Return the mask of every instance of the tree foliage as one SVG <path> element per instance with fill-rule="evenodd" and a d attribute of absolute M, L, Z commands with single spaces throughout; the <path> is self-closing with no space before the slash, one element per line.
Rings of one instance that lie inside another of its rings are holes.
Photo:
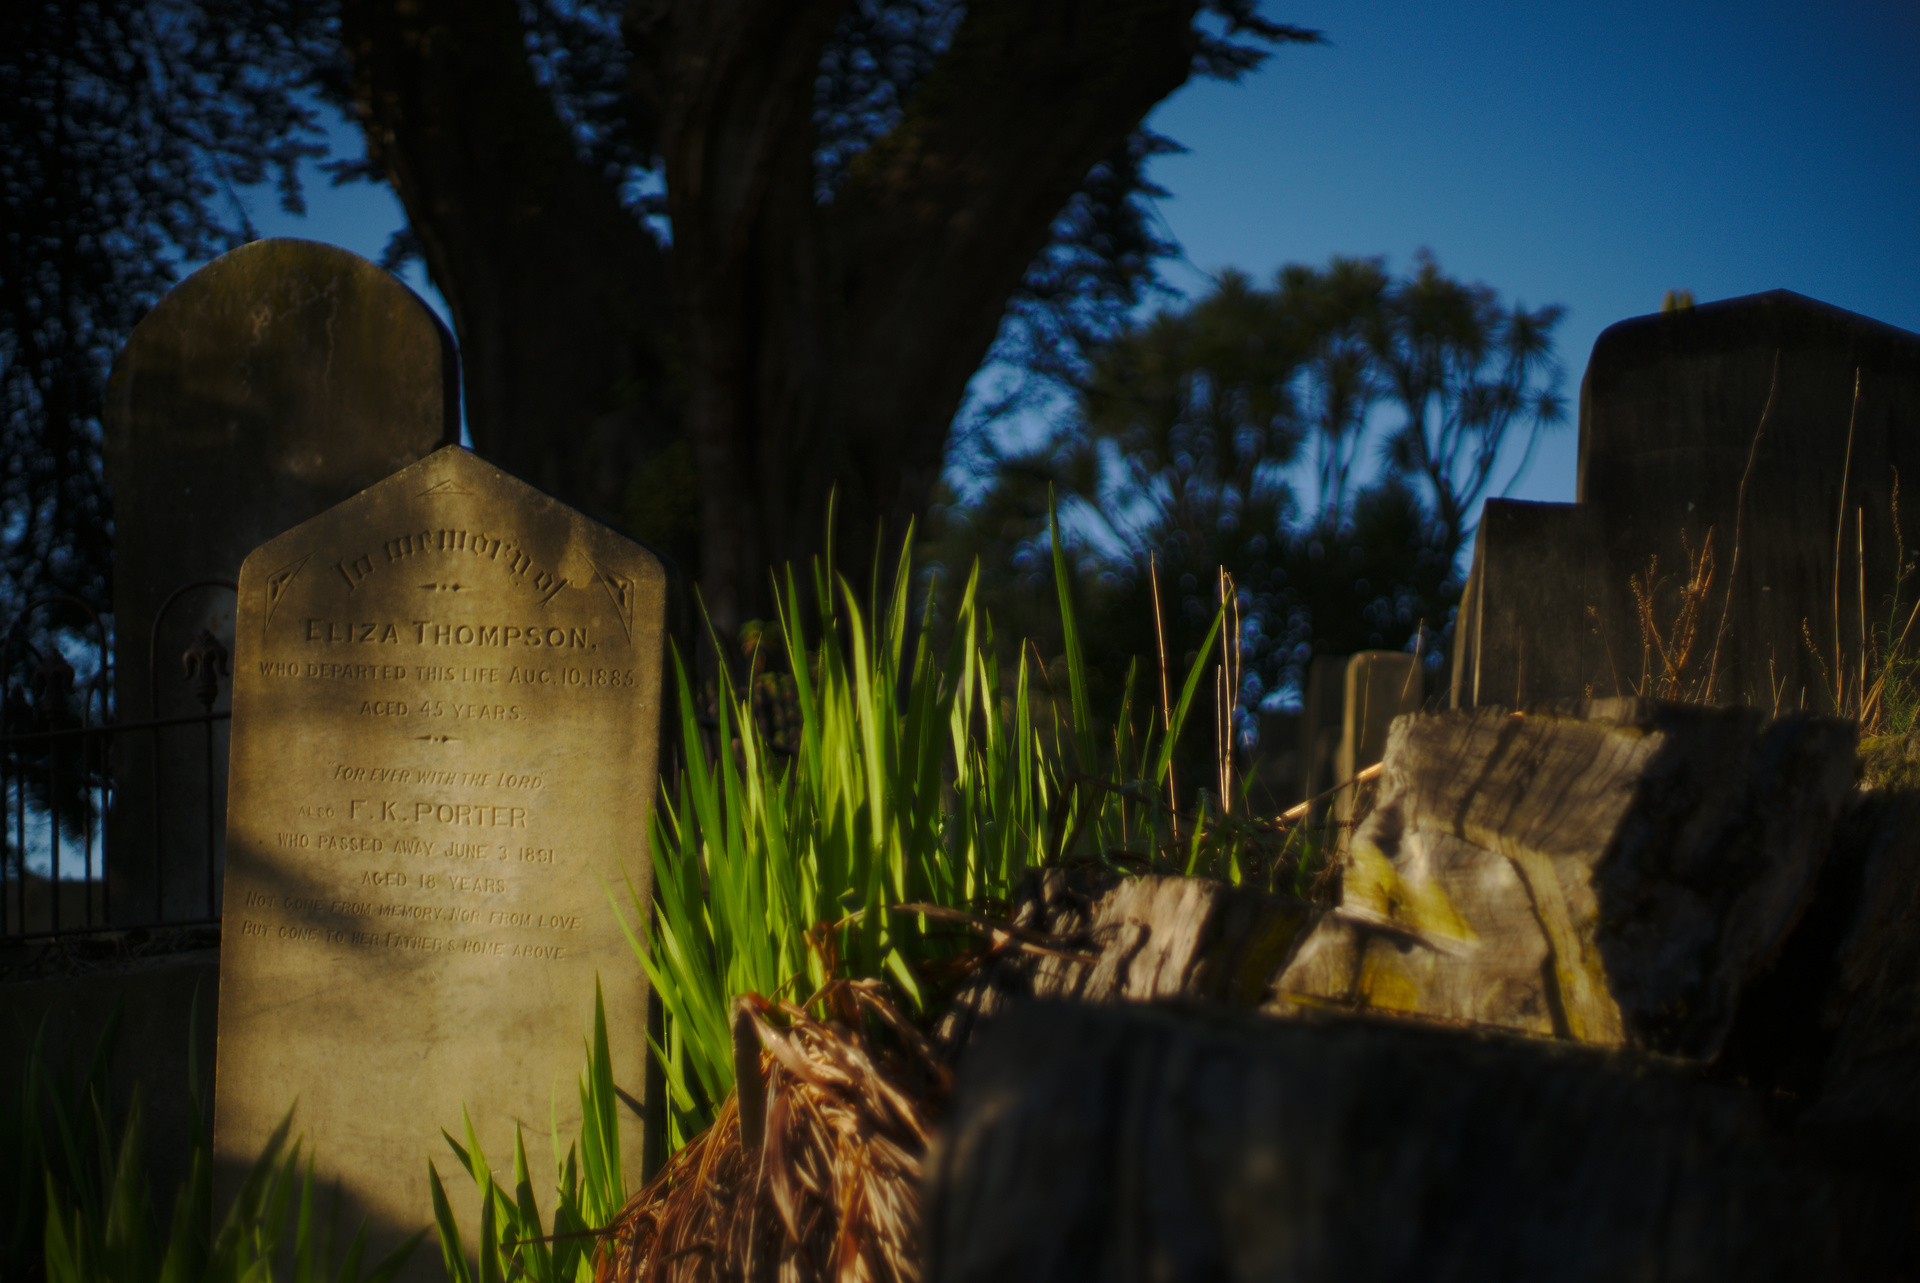
<path fill-rule="evenodd" d="M 763 605 L 766 566 L 812 553 L 823 536 L 826 494 L 838 488 L 846 551 L 864 559 L 883 526 L 897 531 L 927 500 L 966 384 L 994 343 L 1034 365 L 1067 368 L 1138 299 L 1165 244 L 1150 232 L 1145 163 L 1171 145 L 1140 128 L 1145 112 L 1192 74 L 1233 78 L 1258 64 L 1274 44 L 1318 37 L 1260 16 L 1252 0 L 468 0 L 238 3 L 234 0 L 27 0 L 4 18 L 8 227 L 3 325 L 10 455 L 7 532 L 11 579 L 58 562 L 62 546 L 89 569 L 62 576 L 104 594 L 106 510 L 93 412 L 107 359 L 181 263 L 252 235 L 232 191 L 277 175 L 284 202 L 298 208 L 297 162 L 314 152 L 318 105 L 347 106 L 364 129 L 367 156 L 332 161 L 335 178 L 390 182 L 410 220 L 386 251 L 389 266 L 417 256 L 446 300 L 462 347 L 468 427 L 482 453 L 579 507 L 656 540 L 698 579 L 723 627 Z"/>
<path fill-rule="evenodd" d="M 211 256 L 254 235 L 234 190 L 272 180 L 289 209 L 301 208 L 296 166 L 318 152 L 312 106 L 297 91 L 317 76 L 311 47 L 325 31 L 290 0 L 244 5 L 214 0 L 19 0 L 0 7 L 0 461 L 0 600 L 16 607 L 47 591 L 69 591 L 105 609 L 110 569 L 111 507 L 103 476 L 98 406 L 106 369 L 135 322 L 173 282 L 179 262 Z"/>
<path fill-rule="evenodd" d="M 1229 574 L 1242 621 L 1243 709 L 1298 689 L 1312 656 L 1416 647 L 1437 667 L 1461 588 L 1460 563 L 1475 505 L 1493 489 L 1503 457 L 1516 479 L 1541 431 L 1564 418 L 1551 339 L 1562 309 L 1505 305 L 1491 288 L 1455 281 L 1423 252 L 1405 277 L 1394 277 L 1379 259 L 1335 259 L 1324 268 L 1288 266 L 1267 289 L 1234 272 L 1192 305 L 1160 311 L 1095 348 L 1074 419 L 1044 442 L 998 454 L 980 492 L 948 505 L 931 555 L 951 569 L 978 554 L 994 572 L 990 598 L 1016 630 L 1047 636 L 1033 608 L 1049 588 L 1043 542 L 1049 491 L 1072 503 L 1081 582 L 1111 676 L 1136 655 L 1156 662 L 1155 579 L 1172 663 L 1181 663 L 1220 602 L 1221 569 Z"/>
<path fill-rule="evenodd" d="M 1263 19 L 1243 0 L 971 0 L 638 0 L 613 8 L 558 0 L 424 0 L 410 7 L 342 0 L 342 29 L 372 166 L 395 186 L 421 256 L 449 303 L 468 368 L 468 425 L 481 452 L 583 508 L 657 539 L 696 579 L 723 630 L 768 610 L 766 567 L 815 552 L 836 490 L 845 555 L 863 564 L 883 528 L 899 533 L 938 478 L 954 413 L 1016 298 L 1037 330 L 1066 334 L 1134 299 L 1155 251 L 1133 188 L 1153 146 L 1138 131 L 1148 109 L 1192 74 L 1239 74 L 1275 43 L 1313 35 Z M 576 25 L 561 39 L 545 35 L 562 18 Z"/>

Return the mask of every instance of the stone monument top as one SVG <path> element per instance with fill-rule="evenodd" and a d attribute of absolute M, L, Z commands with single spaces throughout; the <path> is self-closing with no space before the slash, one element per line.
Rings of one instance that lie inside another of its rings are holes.
<path fill-rule="evenodd" d="M 432 1219 L 427 1160 L 449 1169 L 441 1127 L 458 1132 L 464 1105 L 488 1154 L 507 1164 L 518 1126 L 531 1153 L 548 1154 L 554 1102 L 561 1142 L 579 1132 L 576 1081 L 598 981 L 603 985 L 614 1071 L 630 1100 L 645 1096 L 647 984 L 607 896 L 650 898 L 649 823 L 656 782 L 665 582 L 659 562 L 647 551 L 457 447 L 445 448 L 260 547 L 240 575 L 219 1023 L 214 1156 L 229 1186 L 291 1104 L 327 1180 L 340 1184 L 350 1218 L 371 1217 L 375 1256 Z M 642 1120 L 629 1114 L 623 1134 L 625 1172 L 641 1174 Z M 448 1182 L 463 1227 L 478 1223 L 471 1182 Z M 431 1251 L 414 1259 L 422 1278 L 439 1269 Z"/>
<path fill-rule="evenodd" d="M 1711 576 L 1691 653 L 1672 694 L 1691 699 L 1830 712 L 1836 663 L 1857 670 L 1863 618 L 1882 627 L 1896 587 L 1896 551 L 1920 542 L 1920 336 L 1783 289 L 1621 321 L 1597 338 L 1581 390 L 1578 488 L 1574 505 L 1489 501 L 1456 629 L 1455 706 L 1633 694 L 1658 674 L 1633 584 L 1644 582 L 1654 627 L 1670 641 L 1685 605 L 1683 589 L 1712 536 Z M 1902 530 L 1895 531 L 1895 482 L 1907 500 Z"/>
<path fill-rule="evenodd" d="M 136 327 L 112 370 L 103 407 L 106 465 L 115 505 L 114 583 L 116 708 L 122 722 L 200 713 L 179 678 L 179 658 L 203 628 L 231 649 L 234 605 L 230 585 L 250 550 L 459 437 L 459 369 L 453 339 L 424 302 L 389 272 L 343 249 L 306 240 L 272 239 L 251 242 L 198 269 L 166 295 Z M 213 916 L 219 909 L 206 903 L 205 825 L 199 813 L 155 816 L 154 744 L 138 734 L 115 744 L 116 799 L 111 841 L 115 917 L 124 921 Z M 174 593 L 196 583 L 168 612 L 152 645 L 164 679 L 149 673 L 149 646 L 156 617 Z M 158 794 L 192 793 L 178 777 L 162 781 Z"/>

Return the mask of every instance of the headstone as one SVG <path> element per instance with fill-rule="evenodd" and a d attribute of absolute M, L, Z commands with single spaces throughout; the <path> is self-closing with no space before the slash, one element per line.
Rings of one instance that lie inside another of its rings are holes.
<path fill-rule="evenodd" d="M 1297 756 L 1299 775 L 1299 798 L 1303 800 L 1319 798 L 1338 783 L 1337 764 L 1344 706 L 1344 685 L 1348 656 L 1315 656 L 1310 662 L 1304 685 L 1302 713 L 1299 724 L 1299 745 Z M 1323 804 L 1316 811 L 1316 818 L 1324 816 L 1326 808 Z"/>
<path fill-rule="evenodd" d="M 221 1177 L 231 1183 L 291 1104 L 327 1179 L 340 1182 L 349 1217 L 370 1216 L 376 1249 L 432 1222 L 427 1160 L 437 1161 L 469 1233 L 478 1219 L 470 1181 L 454 1167 L 439 1130 L 459 1131 L 464 1103 L 490 1160 L 508 1165 L 517 1126 L 531 1155 L 550 1155 L 550 1104 L 563 1139 L 578 1134 L 577 1083 L 598 980 L 604 986 L 615 1076 L 631 1099 L 644 1097 L 646 984 L 610 903 L 650 903 L 649 818 L 655 787 L 664 608 L 664 572 L 645 550 L 454 446 L 438 452 L 255 550 L 241 571 L 219 1024 L 215 1149 Z M 640 1118 L 622 1117 L 625 1172 L 640 1175 Z M 432 1248 L 415 1257 L 420 1277 L 438 1277 Z M 551 1186 L 535 1181 L 545 1216 Z"/>
<path fill-rule="evenodd" d="M 1920 541 L 1920 337 L 1782 289 L 1620 322 L 1597 339 L 1582 389 L 1577 496 L 1573 506 L 1489 501 L 1477 538 L 1473 566 L 1457 625 L 1452 700 L 1459 707 L 1645 693 L 1767 708 L 1830 711 L 1836 672 L 1857 684 L 1861 663 L 1863 610 L 1869 630 L 1885 627 L 1896 590 L 1896 558 Z M 1711 562 L 1685 663 L 1665 690 L 1659 650 L 1684 631 L 1685 586 L 1711 535 Z M 1895 478 L 1906 496 L 1905 532 L 1896 532 Z M 1632 584 L 1651 586 L 1645 612 Z M 1909 609 L 1920 583 L 1901 588 Z"/>
<path fill-rule="evenodd" d="M 107 468 L 115 506 L 115 700 L 121 723 L 201 713 L 182 674 L 182 655 L 205 628 L 232 652 L 234 597 L 230 586 L 251 549 L 459 437 L 458 369 L 453 340 L 428 307 L 391 274 L 345 250 L 299 239 L 253 241 L 207 264 L 170 292 L 138 325 L 112 370 L 103 411 Z M 213 822 L 209 830 L 198 727 L 180 743 L 180 731 L 119 736 L 114 746 L 115 804 L 110 833 L 112 913 L 122 923 L 214 916 L 204 852 L 223 832 L 225 737 L 213 744 Z M 170 596 L 183 592 L 153 639 L 153 624 Z M 157 830 L 154 807 L 165 800 Z"/>
<path fill-rule="evenodd" d="M 1424 689 L 1418 659 L 1409 653 L 1386 651 L 1365 651 L 1352 656 L 1346 664 L 1341 732 L 1336 761 L 1336 783 L 1346 784 L 1368 767 L 1382 761 L 1390 728 L 1396 716 L 1419 711 L 1424 701 Z M 1334 812 L 1344 822 L 1355 812 L 1355 790 L 1346 788 L 1336 798 Z"/>
<path fill-rule="evenodd" d="M 1261 709 L 1258 716 L 1259 740 L 1244 762 L 1250 784 L 1249 796 L 1256 814 L 1274 814 L 1284 811 L 1300 800 L 1298 790 L 1301 774 L 1299 747 L 1302 711 L 1298 709 L 1269 710 Z"/>
<path fill-rule="evenodd" d="M 1517 707 L 1536 699 L 1568 697 L 1569 690 L 1584 697 L 1598 672 L 1607 675 L 1594 693 L 1630 692 L 1640 675 L 1641 649 L 1636 640 L 1630 653 L 1613 654 L 1597 625 L 1597 602 L 1605 577 L 1595 511 L 1589 505 L 1490 500 L 1484 508 L 1469 576 L 1455 624 L 1456 651 L 1451 677 L 1451 706 L 1507 705 Z"/>
<path fill-rule="evenodd" d="M 1299 802 L 1316 799 L 1311 822 L 1322 822 L 1329 816 L 1345 821 L 1352 800 L 1350 790 L 1328 798 L 1329 791 L 1349 782 L 1357 772 L 1380 760 L 1391 720 L 1403 712 L 1417 711 L 1423 704 L 1424 689 L 1416 658 L 1400 652 L 1368 651 L 1352 656 L 1315 656 L 1309 666 L 1298 725 L 1297 784 Z"/>

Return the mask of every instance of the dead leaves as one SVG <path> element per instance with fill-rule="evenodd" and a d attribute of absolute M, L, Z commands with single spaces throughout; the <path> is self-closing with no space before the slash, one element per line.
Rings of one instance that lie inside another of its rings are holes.
<path fill-rule="evenodd" d="M 736 1004 L 736 1064 L 746 1064 L 747 1029 L 759 1044 L 757 1081 L 740 1080 L 753 1103 L 747 1130 L 760 1133 L 758 1146 L 743 1145 L 738 1091 L 724 1103 L 712 1127 L 681 1150 L 616 1220 L 595 1283 L 799 1283 L 829 1279 L 842 1283 L 915 1283 L 919 1277 L 920 1167 L 936 1116 L 951 1087 L 948 1072 L 922 1034 L 888 1003 L 877 981 L 836 981 L 803 1008 L 747 996 Z M 834 1011 L 831 1021 L 816 1020 L 807 1009 Z"/>

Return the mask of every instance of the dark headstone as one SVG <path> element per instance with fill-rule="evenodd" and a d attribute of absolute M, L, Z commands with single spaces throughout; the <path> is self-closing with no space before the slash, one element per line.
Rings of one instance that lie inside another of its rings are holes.
<path fill-rule="evenodd" d="M 1784 290 L 1622 321 L 1603 332 L 1595 344 L 1582 390 L 1579 481 L 1575 505 L 1488 503 L 1458 627 L 1453 688 L 1456 706 L 1642 693 L 1751 704 L 1770 709 L 1831 709 L 1836 674 L 1857 685 L 1861 664 L 1863 608 L 1869 630 L 1884 628 L 1893 606 L 1899 550 L 1894 484 L 1903 478 L 1911 515 L 1920 474 L 1920 337 Z M 1672 644 L 1690 572 L 1711 534 L 1712 563 L 1686 664 L 1664 692 L 1659 646 Z M 1656 560 L 1648 628 L 1632 585 Z"/>
<path fill-rule="evenodd" d="M 1302 714 L 1298 724 L 1299 743 L 1296 758 L 1299 772 L 1298 795 L 1301 800 L 1320 797 L 1337 784 L 1338 753 L 1343 726 L 1347 656 L 1315 656 L 1310 662 L 1304 687 Z M 1321 806 L 1315 814 L 1324 814 L 1325 807 Z"/>
<path fill-rule="evenodd" d="M 112 370 L 104 412 L 108 476 L 115 498 L 115 698 L 121 723 L 201 712 L 182 673 L 182 656 L 204 628 L 232 653 L 234 605 L 231 586 L 251 549 L 459 437 L 458 366 L 452 338 L 425 304 L 388 272 L 346 250 L 300 239 L 255 241 L 206 265 L 169 293 L 137 327 Z M 224 830 L 225 737 L 208 747 L 191 728 L 159 736 L 157 788 L 155 736 L 124 734 L 115 746 L 116 797 L 111 832 L 113 915 L 121 922 L 214 915 L 205 852 Z M 155 620 L 173 594 L 184 590 L 154 635 Z M 212 752 L 211 789 L 201 758 Z M 155 798 L 166 802 L 156 826 Z"/>
<path fill-rule="evenodd" d="M 1630 654 L 1610 656 L 1588 607 L 1604 578 L 1595 509 L 1585 505 L 1492 500 L 1485 505 L 1475 549 L 1474 560 L 1455 625 L 1456 648 L 1451 701 L 1455 708 L 1494 704 L 1518 706 L 1536 698 L 1564 697 L 1569 690 L 1584 695 L 1598 672 L 1607 676 L 1596 692 L 1611 695 L 1615 686 L 1611 676 L 1618 667 L 1627 691 L 1640 672 L 1640 649 L 1637 641 Z"/>
<path fill-rule="evenodd" d="M 1417 658 L 1409 653 L 1386 651 L 1363 651 L 1351 657 L 1346 664 L 1341 732 L 1336 759 L 1336 783 L 1346 785 L 1367 768 L 1380 762 L 1386 749 L 1389 731 L 1397 716 L 1420 711 L 1425 693 Z M 1346 788 L 1336 797 L 1333 812 L 1343 823 L 1353 818 L 1357 803 L 1355 788 Z"/>

